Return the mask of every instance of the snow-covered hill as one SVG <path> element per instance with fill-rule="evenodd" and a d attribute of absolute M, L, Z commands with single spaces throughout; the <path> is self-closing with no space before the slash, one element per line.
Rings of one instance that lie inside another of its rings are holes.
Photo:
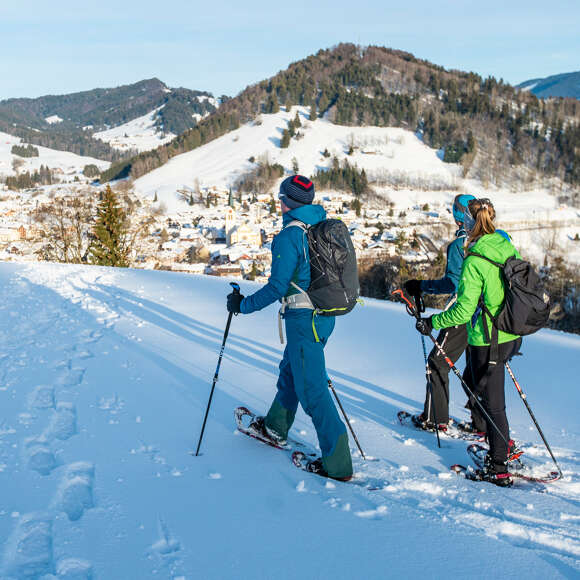
<path fill-rule="evenodd" d="M 548 486 L 517 485 L 511 490 L 466 481 L 448 472 L 450 463 L 466 463 L 465 442 L 443 438 L 440 450 L 432 435 L 399 426 L 395 416 L 398 409 L 419 410 L 424 394 L 422 351 L 411 320 L 399 305 L 372 301 L 339 320 L 326 352 L 328 369 L 365 451 L 376 460 L 364 462 L 355 454 L 355 471 L 381 480 L 383 489 L 371 492 L 351 484 L 332 482 L 296 470 L 285 452 L 269 448 L 236 432 L 231 411 L 242 403 L 262 413 L 273 398 L 281 347 L 278 341 L 274 307 L 233 321 L 200 457 L 189 455 L 198 438 L 226 320 L 227 280 L 168 273 L 65 266 L 1 264 L 0 498 L 1 578 L 283 578 L 485 578 L 497 574 L 520 578 L 574 578 L 580 571 L 580 433 L 578 429 L 580 338 L 546 330 L 524 341 L 524 357 L 514 361 L 515 370 L 564 471 L 565 480 Z M 511 383 L 506 383 L 508 413 L 513 435 L 524 444 L 527 460 L 546 470 L 552 466 Z M 299 410 L 292 435 L 309 443 L 316 441 L 310 420 Z M 452 413 L 464 419 L 464 394 L 452 378 Z M 243 283 L 242 292 L 252 292 L 257 286 Z"/>
<path fill-rule="evenodd" d="M 93 138 L 97 139 L 110 144 L 113 148 L 121 150 L 136 150 L 140 152 L 150 150 L 170 141 L 176 136 L 171 133 L 163 133 L 157 130 L 155 123 L 158 114 L 162 107 L 160 107 L 144 115 L 119 126 L 103 131 L 94 133 Z"/>
<path fill-rule="evenodd" d="M 69 152 L 56 150 L 39 146 L 35 146 L 39 152 L 39 157 L 24 158 L 12 154 L 11 150 L 14 145 L 22 145 L 23 143 L 20 138 L 4 133 L 0 133 L 0 176 L 14 175 L 13 163 L 16 158 L 22 162 L 19 172 L 31 171 L 32 172 L 38 170 L 42 164 L 52 169 L 58 169 L 67 174 L 81 173 L 85 165 L 94 164 L 102 170 L 108 168 L 110 164 L 109 162 L 89 157 L 80 156 Z"/>
<path fill-rule="evenodd" d="M 176 191 L 184 186 L 192 186 L 196 179 L 204 186 L 226 189 L 234 184 L 237 178 L 255 166 L 249 159 L 253 156 L 257 162 L 266 156 L 271 163 L 279 163 L 290 170 L 295 159 L 302 174 L 311 175 L 319 168 L 328 168 L 334 155 L 341 160 L 346 157 L 350 163 L 366 170 L 370 178 L 379 178 L 385 172 L 411 173 L 436 183 L 452 184 L 456 180 L 459 169 L 456 165 L 443 163 L 436 151 L 428 147 L 412 132 L 400 128 L 352 127 L 332 124 L 327 119 L 308 120 L 307 108 L 293 107 L 289 112 L 283 111 L 269 115 L 261 115 L 257 120 L 190 152 L 174 157 L 168 163 L 135 181 L 136 191 L 143 195 L 153 197 L 156 191 L 160 200 L 173 207 L 180 203 Z M 297 130 L 304 136 L 300 139 L 292 139 L 289 148 L 280 149 L 280 140 L 289 120 L 293 119 L 298 109 L 303 126 Z M 347 155 L 351 143 L 355 148 L 353 155 Z M 322 156 L 326 148 L 331 157 Z"/>

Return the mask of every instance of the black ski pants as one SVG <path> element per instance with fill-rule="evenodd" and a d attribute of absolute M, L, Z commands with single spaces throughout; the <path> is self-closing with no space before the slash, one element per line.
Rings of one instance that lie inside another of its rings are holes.
<path fill-rule="evenodd" d="M 431 371 L 431 381 L 433 389 L 432 398 L 427 386 L 426 398 L 424 408 L 424 417 L 431 422 L 435 422 L 435 416 L 439 424 L 448 423 L 449 419 L 449 375 L 450 369 L 444 357 L 440 355 L 435 345 L 428 356 L 428 364 Z M 442 329 L 437 337 L 437 341 L 454 365 L 466 349 L 468 342 L 466 325 Z M 467 362 L 462 378 L 471 386 L 471 373 Z M 478 425 L 474 424 L 477 430 L 485 431 L 485 424 L 482 420 Z"/>
<path fill-rule="evenodd" d="M 509 436 L 509 427 L 505 407 L 505 363 L 518 352 L 521 344 L 521 337 L 519 339 L 498 345 L 498 359 L 495 365 L 489 365 L 490 353 L 490 346 L 475 346 L 469 345 L 468 349 L 470 366 L 472 376 L 474 393 L 482 404 L 495 426 L 485 417 L 487 427 L 486 431 L 490 448 L 489 454 L 494 463 L 503 463 L 507 460 Z M 478 407 L 477 411 L 481 412 Z"/>

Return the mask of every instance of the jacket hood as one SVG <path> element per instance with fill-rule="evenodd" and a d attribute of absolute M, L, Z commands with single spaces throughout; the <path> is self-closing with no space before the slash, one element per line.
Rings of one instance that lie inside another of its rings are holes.
<path fill-rule="evenodd" d="M 481 254 L 490 259 L 498 262 L 503 263 L 510 257 L 516 255 L 516 250 L 512 243 L 505 237 L 501 234 L 496 232 L 496 233 L 484 235 L 475 242 L 469 249 L 469 251 Z"/>
<path fill-rule="evenodd" d="M 326 219 L 326 213 L 324 209 L 321 205 L 303 205 L 303 206 L 293 209 L 283 215 L 283 222 L 284 226 L 294 220 L 298 220 L 308 225 L 314 225 Z"/>

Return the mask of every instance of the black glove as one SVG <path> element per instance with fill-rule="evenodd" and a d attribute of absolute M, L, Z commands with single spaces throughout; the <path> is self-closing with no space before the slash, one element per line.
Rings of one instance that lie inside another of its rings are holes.
<path fill-rule="evenodd" d="M 421 286 L 421 281 L 416 279 L 412 279 L 407 281 L 403 284 L 403 288 L 404 288 L 407 294 L 413 297 L 418 296 L 420 297 L 422 293 Z"/>
<path fill-rule="evenodd" d="M 240 309 L 241 307 L 241 301 L 245 298 L 241 293 L 237 293 L 231 292 L 227 297 L 227 310 L 231 313 L 238 314 L 242 311 Z"/>
<path fill-rule="evenodd" d="M 423 317 L 417 320 L 416 325 L 416 329 L 422 334 L 426 336 L 430 335 L 433 329 L 432 316 L 427 317 Z"/>

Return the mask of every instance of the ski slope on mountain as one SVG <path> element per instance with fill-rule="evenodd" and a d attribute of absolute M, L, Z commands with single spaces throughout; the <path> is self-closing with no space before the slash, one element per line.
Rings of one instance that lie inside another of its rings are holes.
<path fill-rule="evenodd" d="M 124 151 L 131 150 L 136 150 L 140 152 L 150 150 L 170 141 L 176 136 L 171 133 L 163 133 L 156 128 L 155 123 L 158 113 L 164 107 L 159 107 L 148 113 L 118 126 L 102 131 L 93 134 L 93 138 L 100 140 L 109 144 L 113 148 Z"/>
<path fill-rule="evenodd" d="M 486 578 L 497 573 L 514 578 L 574 578 L 580 571 L 580 433 L 578 426 L 580 359 L 580 337 L 545 330 L 524 341 L 524 355 L 512 365 L 564 471 L 564 480 L 548 486 L 519 483 L 507 491 L 486 483 L 471 483 L 449 472 L 451 463 L 468 463 L 465 442 L 443 437 L 441 450 L 432 435 L 400 426 L 395 418 L 397 410 L 419 411 L 424 397 L 423 354 L 412 321 L 400 305 L 370 300 L 339 320 L 326 351 L 328 370 L 370 462 L 353 453 L 356 473 L 382 482 L 376 492 L 297 471 L 286 454 L 235 432 L 233 409 L 242 404 L 263 413 L 273 398 L 282 349 L 277 334 L 275 306 L 250 316 L 234 318 L 199 458 L 190 454 L 197 443 L 226 322 L 225 297 L 229 291 L 228 280 L 171 273 L 43 264 L 30 266 L 0 263 L 0 369 L 0 578 L 19 578 L 170 578 L 177 579 L 260 578 Z M 506 381 L 508 414 L 513 436 L 524 445 L 526 460 L 542 472 L 553 467 L 512 384 Z M 300 409 L 291 435 L 313 445 L 316 440 L 310 421 Z M 464 396 L 452 377 L 452 415 L 465 419 Z M 242 293 L 253 292 L 259 286 L 243 281 Z"/>
<path fill-rule="evenodd" d="M 11 150 L 14 145 L 22 145 L 26 144 L 19 138 L 5 133 L 0 132 L 0 175 L 7 176 L 15 174 L 13 167 L 14 160 L 19 160 L 22 164 L 18 172 L 24 172 L 28 171 L 33 172 L 39 169 L 41 165 L 47 166 L 51 169 L 59 169 L 65 174 L 70 174 L 81 173 L 86 165 L 94 164 L 101 170 L 108 169 L 110 162 L 97 159 L 92 157 L 82 156 L 69 152 L 56 150 L 40 146 L 34 145 L 40 153 L 38 157 L 25 158 L 12 154 Z"/>

